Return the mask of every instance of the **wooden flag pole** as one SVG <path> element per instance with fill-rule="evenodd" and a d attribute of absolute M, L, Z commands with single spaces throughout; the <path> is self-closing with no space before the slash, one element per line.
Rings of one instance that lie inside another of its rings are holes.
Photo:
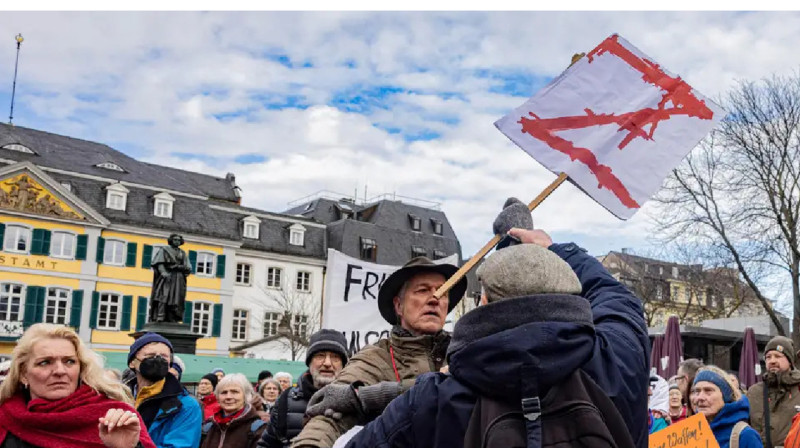
<path fill-rule="evenodd" d="M 442 297 L 476 265 L 489 251 L 497 245 L 502 235 L 496 235 L 485 245 L 452 276 L 433 294 L 438 298 Z M 528 204 L 528 208 L 531 212 L 536 208 L 557 188 L 568 178 L 567 173 L 562 173 L 535 198 Z"/>

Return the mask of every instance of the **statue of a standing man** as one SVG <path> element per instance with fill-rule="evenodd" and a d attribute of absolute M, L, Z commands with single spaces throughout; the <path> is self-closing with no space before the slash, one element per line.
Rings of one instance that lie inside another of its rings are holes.
<path fill-rule="evenodd" d="M 151 296 L 149 322 L 180 322 L 183 317 L 187 284 L 187 277 L 192 271 L 191 265 L 186 254 L 180 247 L 184 243 L 183 236 L 173 233 L 168 239 L 169 246 L 159 248 L 152 260 L 151 266 L 154 271 L 153 283 Z"/>

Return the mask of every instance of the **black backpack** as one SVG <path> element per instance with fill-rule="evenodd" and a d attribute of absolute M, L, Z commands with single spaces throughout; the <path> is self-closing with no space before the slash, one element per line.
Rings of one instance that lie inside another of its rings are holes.
<path fill-rule="evenodd" d="M 513 403 L 497 401 L 487 397 L 479 397 L 467 427 L 463 448 L 565 448 L 570 447 L 634 448 L 634 443 L 623 418 L 611 400 L 583 370 L 578 369 L 562 382 L 552 388 L 541 401 L 536 395 Z"/>

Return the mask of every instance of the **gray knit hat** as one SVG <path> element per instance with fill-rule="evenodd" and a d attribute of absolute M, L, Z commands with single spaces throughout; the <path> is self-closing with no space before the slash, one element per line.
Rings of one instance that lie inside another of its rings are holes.
<path fill-rule="evenodd" d="M 342 360 L 343 365 L 347 363 L 348 359 L 347 342 L 345 337 L 342 332 L 330 329 L 321 329 L 310 336 L 310 344 L 307 350 L 306 361 L 306 365 L 308 366 L 315 353 L 323 351 L 330 351 L 339 354 Z"/>
<path fill-rule="evenodd" d="M 526 296 L 536 294 L 580 294 L 582 288 L 579 280 L 569 265 L 557 255 L 549 250 L 535 244 L 518 244 L 495 252 L 477 269 L 477 276 L 490 302 L 510 298 Z"/>
<path fill-rule="evenodd" d="M 496 218 L 493 224 L 493 233 L 502 237 L 496 248 L 497 250 L 502 249 L 510 245 L 520 244 L 512 237 L 508 236 L 507 233 L 511 228 L 533 229 L 533 222 L 531 212 L 526 204 L 514 197 L 510 197 L 506 201 L 501 212 Z"/>

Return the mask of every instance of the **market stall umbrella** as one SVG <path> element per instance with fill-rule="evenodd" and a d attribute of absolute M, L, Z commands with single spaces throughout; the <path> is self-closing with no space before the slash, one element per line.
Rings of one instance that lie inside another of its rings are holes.
<path fill-rule="evenodd" d="M 750 326 L 745 329 L 739 368 L 738 373 L 740 384 L 745 390 L 759 381 L 758 378 L 761 372 L 758 349 L 754 332 Z"/>
<path fill-rule="evenodd" d="M 676 374 L 680 363 L 683 361 L 683 352 L 678 316 L 671 316 L 668 320 L 664 336 L 664 341 L 663 345 L 661 366 L 663 370 L 663 378 L 670 378 Z"/>
<path fill-rule="evenodd" d="M 662 335 L 655 336 L 652 344 L 650 362 L 651 371 L 651 375 L 655 374 L 663 377 L 664 370 L 661 366 L 661 360 L 663 353 L 663 346 L 664 336 Z"/>

